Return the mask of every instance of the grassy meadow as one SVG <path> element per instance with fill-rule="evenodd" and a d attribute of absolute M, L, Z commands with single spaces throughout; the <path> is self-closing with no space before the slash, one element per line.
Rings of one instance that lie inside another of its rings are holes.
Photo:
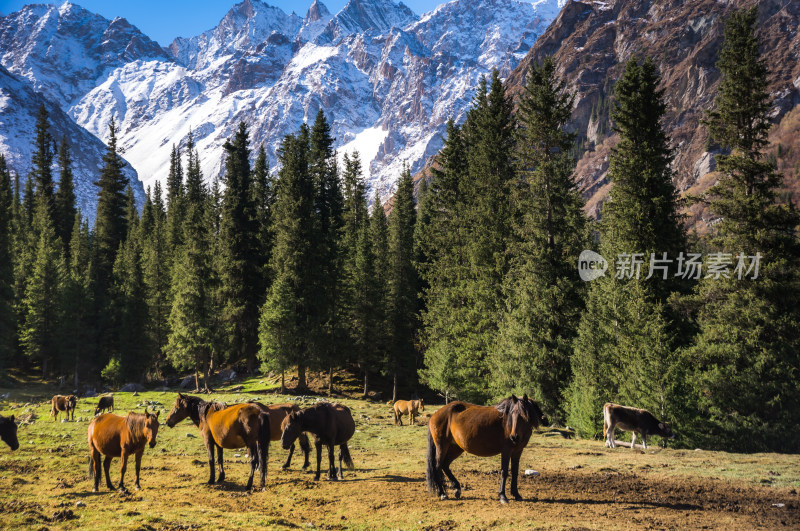
<path fill-rule="evenodd" d="M 437 406 L 428 406 L 415 426 L 394 427 L 391 409 L 386 403 L 339 397 L 334 399 L 350 407 L 358 429 L 349 446 L 356 466 L 341 482 L 313 481 L 313 470 L 301 471 L 302 455 L 298 448 L 289 471 L 279 470 L 287 453 L 276 443 L 271 444 L 265 492 L 244 492 L 248 469 L 244 451 L 225 451 L 226 481 L 222 485 L 207 486 L 208 468 L 206 452 L 196 427 L 187 419 L 171 430 L 163 424 L 176 396 L 176 390 L 115 394 L 116 414 L 143 410 L 145 403 L 162 411 L 157 446 L 144 452 L 140 490 L 125 494 L 108 491 L 101 480 L 101 493 L 92 493 L 88 472 L 87 428 L 98 398 L 79 399 L 74 422 L 54 422 L 49 416 L 49 399 L 57 389 L 39 384 L 0 390 L 9 397 L 0 402 L 0 414 L 18 416 L 20 449 L 12 453 L 6 445 L 0 446 L 0 529 L 239 529 L 274 528 L 315 529 L 469 529 L 516 528 L 595 529 L 613 527 L 688 528 L 800 528 L 800 463 L 795 455 L 745 454 L 653 448 L 646 450 L 606 449 L 600 441 L 572 440 L 536 433 L 521 460 L 520 490 L 526 501 L 501 506 L 496 498 L 499 458 L 460 457 L 451 467 L 464 486 L 462 500 L 439 501 L 425 490 L 424 476 L 427 420 Z M 265 380 L 252 379 L 235 383 L 242 391 L 213 393 L 211 398 L 231 403 L 255 399 L 267 403 L 294 401 L 303 406 L 325 398 L 285 396 L 267 392 Z M 133 488 L 134 466 L 131 459 L 126 475 L 126 486 Z M 111 467 L 112 482 L 119 482 L 119 459 Z M 538 474 L 523 475 L 525 470 L 535 470 Z M 323 470 L 328 456 L 323 451 Z"/>

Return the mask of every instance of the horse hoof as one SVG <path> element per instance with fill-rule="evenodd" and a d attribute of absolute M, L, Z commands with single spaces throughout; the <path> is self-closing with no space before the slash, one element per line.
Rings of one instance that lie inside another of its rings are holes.
<path fill-rule="evenodd" d="M 457 500 L 461 498 L 461 490 L 459 489 L 457 490 L 456 490 L 454 494 L 454 498 Z"/>
<path fill-rule="evenodd" d="M 507 497 L 503 495 L 502 497 L 501 495 L 499 499 L 502 504 L 507 504 L 509 503 Z"/>
<path fill-rule="evenodd" d="M 444 493 L 439 496 L 440 500 L 444 501 L 449 499 L 447 494 Z"/>
<path fill-rule="evenodd" d="M 99 489 L 97 488 L 93 488 L 92 491 L 94 493 L 98 493 L 99 491 Z"/>

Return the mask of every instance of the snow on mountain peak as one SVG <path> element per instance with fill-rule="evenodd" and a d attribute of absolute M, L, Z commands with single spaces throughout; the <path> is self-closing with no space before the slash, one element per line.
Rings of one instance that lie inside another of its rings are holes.
<path fill-rule="evenodd" d="M 310 6 L 304 19 L 302 27 L 298 34 L 301 39 L 308 41 L 314 40 L 319 34 L 323 32 L 332 18 L 332 15 L 325 5 L 318 0 L 314 0 L 311 6 Z"/>
<path fill-rule="evenodd" d="M 342 38 L 355 33 L 378 33 L 385 32 L 394 27 L 401 28 L 417 20 L 417 15 L 403 3 L 390 0 L 349 0 L 347 4 L 333 17 L 325 31 L 318 38 L 326 42 L 334 42 Z"/>

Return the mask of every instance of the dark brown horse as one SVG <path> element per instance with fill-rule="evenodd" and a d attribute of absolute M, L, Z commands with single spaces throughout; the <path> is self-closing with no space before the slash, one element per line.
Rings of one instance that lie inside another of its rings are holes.
<path fill-rule="evenodd" d="M 344 405 L 323 402 L 298 412 L 293 412 L 284 419 L 281 442 L 284 449 L 288 449 L 302 432 L 309 432 L 315 435 L 316 457 L 317 465 L 315 480 L 320 480 L 321 450 L 323 445 L 328 446 L 329 460 L 329 480 L 343 479 L 342 466 L 343 461 L 351 471 L 354 467 L 347 444 L 355 431 L 355 423 L 349 409 Z M 334 448 L 337 444 L 340 449 L 338 474 L 334 462 Z"/>
<path fill-rule="evenodd" d="M 537 404 L 525 395 L 521 400 L 514 395 L 493 407 L 480 406 L 459 401 L 452 402 L 438 410 L 429 421 L 427 464 L 426 475 L 428 490 L 435 493 L 443 500 L 447 498 L 442 471 L 449 478 L 456 499 L 461 497 L 461 486 L 450 469 L 450 464 L 464 452 L 479 456 L 493 456 L 501 453 L 501 475 L 499 498 L 502 503 L 508 503 L 505 493 L 509 462 L 511 462 L 511 495 L 518 501 L 522 500 L 517 488 L 517 478 L 521 453 L 527 444 L 534 428 L 547 421 Z"/>
<path fill-rule="evenodd" d="M 271 441 L 279 441 L 282 433 L 282 424 L 285 418 L 289 416 L 292 412 L 299 412 L 300 408 L 295 404 L 289 403 L 266 405 L 257 402 L 251 402 L 261 408 L 269 414 L 270 424 Z M 307 468 L 310 464 L 309 460 L 310 446 L 308 437 L 305 433 L 301 433 L 298 438 L 300 446 L 304 454 L 304 460 L 303 469 Z M 283 471 L 290 467 L 292 457 L 295 450 L 295 444 L 292 443 L 286 460 L 282 467 Z"/>
<path fill-rule="evenodd" d="M 135 488 L 140 490 L 140 470 L 142 456 L 147 443 L 152 449 L 155 445 L 159 426 L 158 417 L 160 412 L 149 413 L 145 410 L 144 414 L 131 412 L 124 417 L 111 413 L 106 413 L 94 418 L 90 423 L 88 429 L 88 440 L 90 449 L 89 472 L 89 477 L 94 477 L 94 483 L 93 492 L 98 492 L 101 473 L 100 468 L 100 459 L 101 453 L 106 456 L 103 463 L 107 487 L 114 491 L 109 472 L 113 457 L 121 457 L 119 491 L 128 492 L 124 486 L 124 477 L 127 466 L 127 460 L 131 455 L 135 455 Z"/>
<path fill-rule="evenodd" d="M 114 396 L 104 396 L 99 398 L 98 404 L 95 409 L 94 414 L 95 416 L 99 413 L 107 410 L 114 411 Z"/>
<path fill-rule="evenodd" d="M 19 448 L 19 444 L 17 436 L 17 426 L 15 422 L 15 418 L 13 415 L 9 417 L 4 417 L 0 414 L 0 439 L 8 445 L 13 452 Z"/>
<path fill-rule="evenodd" d="M 77 403 L 77 396 L 73 395 L 69 395 L 65 396 L 61 395 L 54 395 L 51 400 L 52 407 L 51 408 L 51 415 L 57 422 L 59 412 L 64 410 L 67 420 L 70 420 L 70 414 L 72 416 L 71 420 L 74 420 L 74 413 Z"/>
<path fill-rule="evenodd" d="M 216 448 L 219 470 L 218 483 L 224 481 L 225 475 L 223 464 L 223 449 L 235 449 L 246 447 L 249 453 L 251 468 L 246 490 L 252 489 L 254 472 L 260 468 L 260 487 L 264 489 L 270 437 L 270 421 L 269 414 L 256 404 L 250 403 L 239 404 L 227 407 L 222 404 L 204 401 L 198 397 L 179 394 L 166 423 L 170 428 L 187 417 L 199 428 L 207 449 L 210 469 L 209 484 L 213 484 L 215 480 L 214 453 Z"/>

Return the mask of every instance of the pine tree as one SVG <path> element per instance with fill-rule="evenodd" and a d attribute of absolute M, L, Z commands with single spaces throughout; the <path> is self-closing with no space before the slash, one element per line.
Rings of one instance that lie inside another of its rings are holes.
<path fill-rule="evenodd" d="M 4 378 L 7 360 L 11 359 L 14 353 L 16 323 L 14 313 L 14 294 L 13 287 L 14 269 L 12 260 L 13 230 L 13 193 L 10 173 L 4 156 L 0 153 L 0 378 Z"/>
<path fill-rule="evenodd" d="M 376 359 L 375 367 L 386 373 L 386 361 L 389 357 L 388 351 L 389 345 L 389 312 L 388 308 L 389 298 L 389 261 L 388 224 L 384 208 L 377 190 L 373 199 L 373 205 L 369 221 L 369 242 L 374 260 L 375 282 L 375 304 L 373 318 L 375 327 L 371 343 L 371 354 Z M 368 374 L 365 373 L 365 393 L 367 392 Z"/>
<path fill-rule="evenodd" d="M 221 280 L 221 287 L 224 303 L 223 311 L 230 350 L 246 361 L 249 373 L 255 370 L 255 357 L 258 350 L 258 330 L 259 302 L 263 296 L 252 287 L 262 285 L 258 241 L 258 227 L 253 199 L 253 183 L 249 160 L 249 134 L 243 121 L 233 138 L 224 144 L 226 156 L 225 168 L 225 188 L 222 206 L 221 237 L 224 246 L 222 250 L 224 263 Z"/>
<path fill-rule="evenodd" d="M 148 193 L 147 201 L 143 213 L 141 227 L 143 278 L 145 286 L 148 322 L 147 326 L 149 342 L 153 350 L 152 355 L 154 371 L 159 375 L 163 363 L 168 331 L 168 319 L 170 311 L 170 267 L 167 232 L 167 220 L 160 182 L 156 182 L 152 194 Z"/>
<path fill-rule="evenodd" d="M 64 270 L 63 255 L 55 232 L 45 196 L 37 197 L 34 219 L 34 230 L 38 235 L 32 270 L 26 286 L 23 304 L 25 308 L 25 319 L 20 332 L 20 340 L 26 356 L 41 363 L 43 380 L 49 373 L 49 364 L 60 359 L 60 344 L 58 334 L 61 312 L 60 302 Z"/>
<path fill-rule="evenodd" d="M 527 86 L 520 99 L 516 140 L 517 181 L 513 193 L 513 234 L 509 248 L 511 266 L 505 279 L 506 307 L 499 334 L 499 347 L 492 360 L 492 382 L 498 396 L 507 396 L 509 391 L 532 394 L 551 418 L 557 422 L 563 419 L 562 396 L 571 374 L 570 360 L 573 342 L 583 306 L 584 286 L 575 267 L 580 253 L 588 244 L 587 223 L 582 210 L 583 202 L 572 175 L 575 163 L 571 155 L 575 135 L 566 131 L 572 112 L 574 95 L 567 91 L 565 81 L 557 81 L 555 64 L 550 57 L 530 70 Z"/>
<path fill-rule="evenodd" d="M 666 303 L 671 293 L 679 288 L 674 264 L 667 269 L 667 280 L 659 270 L 648 280 L 651 254 L 660 259 L 665 252 L 674 261 L 685 246 L 685 235 L 677 211 L 677 195 L 672 182 L 672 154 L 661 123 L 665 110 L 662 91 L 657 88 L 660 81 L 655 65 L 648 59 L 640 63 L 633 59 L 626 64 L 624 73 L 615 86 L 616 106 L 612 115 L 620 141 L 612 153 L 608 176 L 613 185 L 610 200 L 604 204 L 600 226 L 600 253 L 610 262 L 607 274 L 591 283 L 587 298 L 587 306 L 579 325 L 572 361 L 573 380 L 567 392 L 569 424 L 585 436 L 597 436 L 602 426 L 602 403 L 612 400 L 647 409 L 663 420 L 673 418 L 678 406 L 676 398 L 668 393 L 669 376 L 676 363 L 675 354 L 677 325 Z M 634 272 L 624 276 L 613 268 L 619 256 L 629 256 L 632 261 L 637 252 L 642 261 L 640 275 Z"/>
<path fill-rule="evenodd" d="M 495 346 L 503 300 L 502 281 L 507 271 L 507 247 L 510 231 L 509 190 L 514 174 L 512 154 L 514 122 L 511 103 L 499 78 L 499 74 L 495 71 L 489 88 L 485 79 L 481 82 L 462 130 L 450 138 L 444 150 L 461 150 L 467 162 L 455 161 L 451 152 L 443 156 L 441 177 L 445 182 L 439 184 L 434 202 L 438 204 L 431 215 L 436 239 L 442 237 L 443 255 L 436 257 L 427 275 L 429 285 L 425 323 L 426 363 L 425 380 L 432 386 L 448 394 L 457 388 L 462 399 L 483 402 L 490 397 L 488 360 Z"/>
<path fill-rule="evenodd" d="M 417 273 L 414 267 L 414 228 L 416 217 L 413 193 L 413 183 L 409 168 L 406 165 L 399 181 L 392 211 L 389 218 L 388 259 L 388 291 L 389 339 L 386 368 L 393 377 L 393 401 L 397 400 L 399 379 L 413 374 L 416 367 L 415 335 L 418 327 L 417 316 Z"/>
<path fill-rule="evenodd" d="M 318 295 L 314 281 L 314 262 L 316 255 L 313 248 L 316 228 L 315 211 L 315 184 L 309 169 L 309 130 L 304 123 L 297 136 L 288 135 L 284 140 L 279 151 L 280 169 L 276 186 L 276 197 L 273 221 L 273 229 L 275 237 L 274 249 L 270 261 L 272 283 L 261 311 L 259 333 L 260 345 L 259 358 L 262 362 L 262 370 L 283 373 L 293 365 L 298 366 L 298 389 L 306 388 L 306 369 L 312 359 L 313 338 L 317 322 L 312 313 L 312 299 Z"/>
<path fill-rule="evenodd" d="M 30 178 L 34 180 L 36 197 L 40 197 L 44 199 L 48 215 L 52 220 L 56 220 L 55 211 L 55 199 L 52 169 L 54 158 L 54 140 L 49 131 L 49 114 L 42 103 L 38 110 L 35 130 L 34 149 Z"/>
<path fill-rule="evenodd" d="M 65 256 L 69 260 L 69 244 L 74 226 L 74 219 L 76 215 L 76 199 L 74 188 L 72 169 L 71 165 L 72 163 L 70 152 L 70 148 L 66 138 L 62 138 L 59 148 L 58 155 L 58 162 L 60 174 L 59 179 L 59 186 L 55 196 L 55 225 L 57 234 L 61 240 L 65 250 Z"/>
<path fill-rule="evenodd" d="M 209 284 L 212 272 L 210 265 L 211 257 L 208 252 L 209 240 L 206 213 L 209 203 L 206 190 L 203 184 L 196 152 L 190 149 L 185 194 L 183 198 L 184 215 L 181 239 L 183 243 L 178 247 L 176 262 L 172 270 L 172 291 L 174 295 L 169 320 L 169 333 L 166 352 L 174 367 L 181 369 L 192 369 L 195 373 L 196 388 L 200 389 L 199 372 L 204 373 L 204 390 L 209 391 L 210 373 L 213 367 L 213 355 L 216 344 L 211 312 L 212 299 Z"/>
<path fill-rule="evenodd" d="M 709 247 L 715 252 L 732 254 L 730 278 L 707 276 L 698 284 L 694 297 L 699 333 L 685 357 L 683 365 L 691 381 L 693 410 L 683 427 L 691 444 L 744 451 L 798 451 L 800 443 L 795 427 L 800 419 L 800 391 L 795 374 L 800 362 L 800 251 L 797 239 L 796 228 L 800 218 L 791 204 L 780 204 L 776 193 L 782 184 L 781 176 L 762 151 L 767 145 L 770 105 L 767 67 L 760 53 L 755 28 L 759 11 L 754 8 L 736 11 L 726 20 L 723 44 L 717 65 L 722 75 L 715 109 L 707 114 L 707 124 L 714 141 L 731 154 L 717 156 L 720 179 L 702 198 L 720 221 L 713 226 Z M 746 269 L 760 253 L 758 276 L 737 273 L 736 268 L 741 260 Z"/>
<path fill-rule="evenodd" d="M 170 155 L 170 166 L 166 184 L 167 214 L 167 230 L 169 251 L 173 252 L 181 243 L 182 228 L 184 213 L 184 209 L 182 203 L 182 199 L 184 195 L 184 186 L 183 169 L 180 150 L 173 145 Z M 191 130 L 188 136 L 188 145 L 190 152 L 193 147 L 193 138 Z"/>
<path fill-rule="evenodd" d="M 316 188 L 315 206 L 317 226 L 315 231 L 316 239 L 314 247 L 317 256 L 314 262 L 314 281 L 318 291 L 313 303 L 312 316 L 317 319 L 315 340 L 318 366 L 329 370 L 329 392 L 333 392 L 333 369 L 341 363 L 344 349 L 343 340 L 344 333 L 339 310 L 341 263 L 341 255 L 339 241 L 342 224 L 342 194 L 330 127 L 323 113 L 320 109 L 310 132 L 309 169 Z"/>

